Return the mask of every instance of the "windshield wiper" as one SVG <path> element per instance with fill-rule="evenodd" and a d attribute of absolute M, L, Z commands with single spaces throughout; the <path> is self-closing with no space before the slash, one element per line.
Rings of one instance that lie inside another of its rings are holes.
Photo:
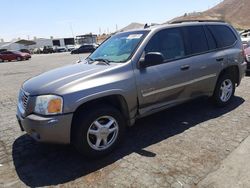
<path fill-rule="evenodd" d="M 98 61 L 103 62 L 108 65 L 110 65 L 110 62 L 112 62 L 106 59 L 99 58 L 97 59 L 93 59 L 93 61 Z"/>
<path fill-rule="evenodd" d="M 94 62 L 96 60 L 91 59 L 93 58 L 87 57 L 86 59 L 88 64 L 90 64 L 90 62 Z"/>

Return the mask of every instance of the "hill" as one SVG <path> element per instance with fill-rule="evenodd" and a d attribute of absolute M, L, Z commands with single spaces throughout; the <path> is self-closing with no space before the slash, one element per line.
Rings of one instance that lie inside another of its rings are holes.
<path fill-rule="evenodd" d="M 184 20 L 195 19 L 200 19 L 204 20 L 208 19 L 217 20 L 224 20 L 232 24 L 234 27 L 242 29 L 249 29 L 250 27 L 250 10 L 249 12 L 250 4 L 250 0 L 224 0 L 224 1 L 212 8 L 206 11 L 202 12 L 187 13 L 180 17 L 176 18 L 170 21 Z"/>
<path fill-rule="evenodd" d="M 125 27 L 120 30 L 121 31 L 126 31 L 136 29 L 140 29 L 144 27 L 144 24 L 134 22 Z"/>

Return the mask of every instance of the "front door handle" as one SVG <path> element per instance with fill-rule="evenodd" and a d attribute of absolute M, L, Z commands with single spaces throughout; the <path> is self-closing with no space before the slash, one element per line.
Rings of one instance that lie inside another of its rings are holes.
<path fill-rule="evenodd" d="M 183 65 L 183 67 L 182 65 L 180 69 L 183 71 L 187 70 L 191 67 L 188 65 Z"/>

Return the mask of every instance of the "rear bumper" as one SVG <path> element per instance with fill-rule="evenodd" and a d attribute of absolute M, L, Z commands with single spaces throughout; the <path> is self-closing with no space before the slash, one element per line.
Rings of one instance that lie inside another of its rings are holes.
<path fill-rule="evenodd" d="M 34 139 L 39 142 L 53 143 L 66 144 L 70 144 L 70 138 L 71 126 L 73 115 L 73 114 L 62 115 L 58 116 L 48 117 L 43 117 L 36 115 L 32 114 L 24 118 L 21 116 L 19 112 L 17 112 L 17 119 L 19 124 L 22 131 L 24 131 Z"/>
<path fill-rule="evenodd" d="M 247 62 L 245 62 L 239 65 L 239 84 L 237 85 L 240 85 L 242 79 L 245 77 L 247 69 Z"/>

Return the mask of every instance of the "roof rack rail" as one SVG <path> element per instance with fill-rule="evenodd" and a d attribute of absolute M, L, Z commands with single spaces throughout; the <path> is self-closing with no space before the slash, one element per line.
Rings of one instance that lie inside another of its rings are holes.
<path fill-rule="evenodd" d="M 177 20 L 179 21 L 175 21 L 168 23 L 171 24 L 185 23 L 190 22 L 214 22 L 225 23 L 225 21 L 221 20 Z"/>
<path fill-rule="evenodd" d="M 163 25 L 161 24 L 155 23 L 151 23 L 150 25 L 146 23 L 144 26 L 144 29 L 152 27 L 158 25 Z"/>

